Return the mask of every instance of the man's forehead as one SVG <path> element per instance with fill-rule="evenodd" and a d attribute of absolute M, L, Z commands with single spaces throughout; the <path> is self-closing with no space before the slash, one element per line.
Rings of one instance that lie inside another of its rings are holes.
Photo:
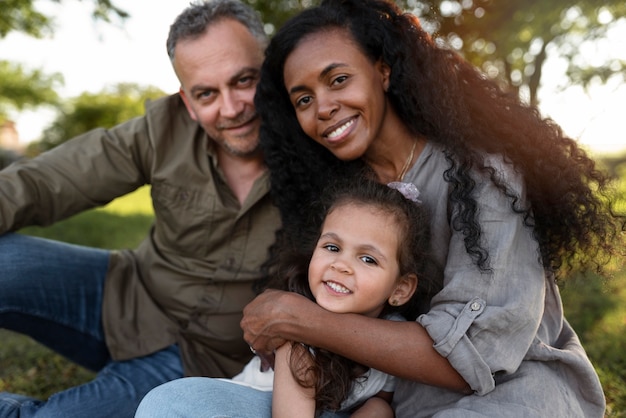
<path fill-rule="evenodd" d="M 177 46 L 174 61 L 174 68 L 182 84 L 201 85 L 224 84 L 229 83 L 248 72 L 258 72 L 263 61 L 263 52 L 261 44 L 241 23 L 231 20 L 227 20 L 213 25 L 200 37 L 183 41 Z"/>

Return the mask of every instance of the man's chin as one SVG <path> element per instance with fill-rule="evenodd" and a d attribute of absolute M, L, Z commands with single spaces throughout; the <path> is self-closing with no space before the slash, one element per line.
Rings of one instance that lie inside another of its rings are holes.
<path fill-rule="evenodd" d="M 258 139 L 250 140 L 243 140 L 239 139 L 237 140 L 228 140 L 218 144 L 225 151 L 229 154 L 237 157 L 244 158 L 251 158 L 256 157 L 260 155 L 260 150 L 259 143 Z"/>

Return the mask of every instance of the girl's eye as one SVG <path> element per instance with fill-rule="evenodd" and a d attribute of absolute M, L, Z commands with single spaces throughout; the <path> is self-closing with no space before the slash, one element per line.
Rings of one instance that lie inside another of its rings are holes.
<path fill-rule="evenodd" d="M 322 247 L 329 251 L 333 252 L 337 252 L 339 251 L 339 247 L 333 244 L 326 244 Z"/>
<path fill-rule="evenodd" d="M 360 259 L 367 264 L 372 264 L 376 265 L 378 264 L 375 258 L 365 255 L 366 256 L 361 256 Z"/>

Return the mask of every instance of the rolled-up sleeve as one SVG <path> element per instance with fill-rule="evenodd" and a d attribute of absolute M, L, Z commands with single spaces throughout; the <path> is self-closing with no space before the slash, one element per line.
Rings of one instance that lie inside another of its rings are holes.
<path fill-rule="evenodd" d="M 542 317 L 545 292 L 545 280 L 537 242 L 533 237 L 531 228 L 524 224 L 523 216 L 512 211 L 510 200 L 488 180 L 477 183 L 476 192 L 481 230 L 481 245 L 489 251 L 489 271 L 480 270 L 465 249 L 464 234 L 451 228 L 449 232 L 450 240 L 445 264 L 443 289 L 432 299 L 430 311 L 417 319 L 434 341 L 434 347 L 460 373 L 476 394 L 483 395 L 493 390 L 495 386 L 494 374 L 513 372 L 518 368 L 535 337 Z M 514 192 L 524 199 L 524 191 L 519 177 L 508 167 L 498 164 L 497 168 Z"/>

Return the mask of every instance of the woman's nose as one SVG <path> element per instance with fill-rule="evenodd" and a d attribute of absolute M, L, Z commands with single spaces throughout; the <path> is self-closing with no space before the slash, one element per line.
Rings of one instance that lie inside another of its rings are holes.
<path fill-rule="evenodd" d="M 339 108 L 339 104 L 331 98 L 323 96 L 318 96 L 318 118 L 323 120 L 327 120 L 332 118 Z"/>

